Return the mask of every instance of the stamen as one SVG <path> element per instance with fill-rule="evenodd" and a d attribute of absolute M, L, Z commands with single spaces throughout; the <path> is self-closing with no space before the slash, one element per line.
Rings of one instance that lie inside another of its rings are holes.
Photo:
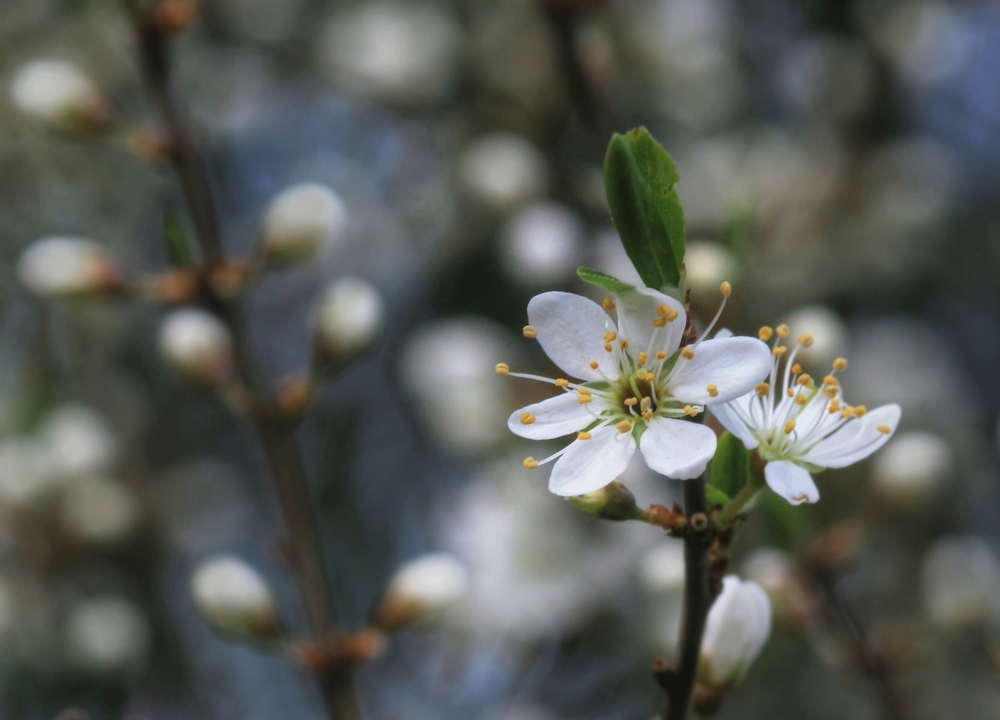
<path fill-rule="evenodd" d="M 662 360 L 666 358 L 666 352 L 662 350 L 656 352 L 656 357 L 658 360 Z"/>
<path fill-rule="evenodd" d="M 531 339 L 535 339 L 537 335 L 537 331 L 535 327 L 531 325 L 527 325 L 522 328 L 522 333 L 525 338 Z"/>
<path fill-rule="evenodd" d="M 759 339 L 765 342 L 769 341 L 773 335 L 773 329 L 768 326 L 763 326 L 758 330 L 758 335 Z"/>
<path fill-rule="evenodd" d="M 687 347 L 682 348 L 680 352 L 681 356 L 688 360 L 692 359 L 694 356 L 694 350 L 689 346 L 685 346 Z"/>
<path fill-rule="evenodd" d="M 823 384 L 826 385 L 838 386 L 839 382 L 835 376 L 831 375 L 826 375 L 823 379 Z"/>
<path fill-rule="evenodd" d="M 640 352 L 637 357 L 637 364 L 640 366 L 644 366 L 648 359 L 648 356 L 646 352 Z"/>
<path fill-rule="evenodd" d="M 791 372 L 794 374 L 798 374 L 802 372 L 802 369 L 800 364 L 796 363 L 791 366 Z"/>
<path fill-rule="evenodd" d="M 667 322 L 666 318 L 660 317 L 652 321 L 652 325 L 656 327 L 661 328 L 665 326 Z"/>
<path fill-rule="evenodd" d="M 605 297 L 602 302 L 602 307 L 606 310 L 610 311 L 616 308 L 616 305 L 610 297 Z"/>
<path fill-rule="evenodd" d="M 629 342 L 625 339 L 619 340 L 619 344 L 622 349 L 627 349 L 629 346 Z"/>
<path fill-rule="evenodd" d="M 835 385 L 827 385 L 822 391 L 824 395 L 831 399 L 836 398 L 839 392 L 839 387 Z"/>
<path fill-rule="evenodd" d="M 698 415 L 698 411 L 690 405 L 685 405 L 683 409 L 684 413 L 693 418 Z"/>
<path fill-rule="evenodd" d="M 520 422 L 525 425 L 529 425 L 535 422 L 536 419 L 534 415 L 527 411 L 526 411 L 521 414 L 520 418 Z"/>
<path fill-rule="evenodd" d="M 637 398 L 631 397 L 633 398 L 627 398 L 624 402 L 625 405 L 629 407 L 635 406 L 638 402 Z"/>
<path fill-rule="evenodd" d="M 646 411 L 641 413 L 642 418 L 647 421 L 651 420 L 653 418 L 653 414 L 652 411 Z"/>
<path fill-rule="evenodd" d="M 564 388 L 569 385 L 569 381 L 564 378 L 558 378 L 553 381 L 556 387 Z"/>
<path fill-rule="evenodd" d="M 647 372 L 644 379 L 648 382 L 652 382 L 655 378 L 655 374 L 652 372 Z"/>
<path fill-rule="evenodd" d="M 814 339 L 812 335 L 808 333 L 804 333 L 798 337 L 798 341 L 803 347 L 808 348 L 812 346 L 814 342 Z"/>
<path fill-rule="evenodd" d="M 495 365 L 495 371 L 498 375 L 505 376 L 509 375 L 509 368 L 508 364 L 501 362 Z"/>
<path fill-rule="evenodd" d="M 796 425 L 795 420 L 790 419 L 784 424 L 783 430 L 786 435 L 791 433 L 795 429 Z"/>
<path fill-rule="evenodd" d="M 603 347 L 603 349 L 607 352 L 611 352 L 613 348 L 611 344 L 609 343 L 605 343 Z"/>
<path fill-rule="evenodd" d="M 865 415 L 867 411 L 866 406 L 860 405 L 854 408 L 854 416 L 859 419 Z"/>
<path fill-rule="evenodd" d="M 755 387 L 756 392 L 759 397 L 763 397 L 767 395 L 770 391 L 770 385 L 766 382 L 761 382 Z"/>
<path fill-rule="evenodd" d="M 577 440 L 587 440 L 592 437 L 591 433 L 586 431 L 582 431 L 577 434 Z"/>
<path fill-rule="evenodd" d="M 840 409 L 840 404 L 838 400 L 834 399 L 829 402 L 828 412 L 831 414 L 838 412 Z"/>
<path fill-rule="evenodd" d="M 533 457 L 529 456 L 524 459 L 522 464 L 525 468 L 529 469 L 533 469 L 538 468 L 539 464 Z"/>
<path fill-rule="evenodd" d="M 648 397 L 643 397 L 640 403 L 640 409 L 644 416 L 647 412 L 651 412 L 652 403 L 652 399 Z"/>
<path fill-rule="evenodd" d="M 731 284 L 727 281 L 723 281 L 720 285 L 720 291 L 722 295 L 726 298 L 730 297 L 732 289 Z"/>
<path fill-rule="evenodd" d="M 794 395 L 794 391 L 791 387 L 785 390 L 787 397 L 793 397 Z"/>
<path fill-rule="evenodd" d="M 710 397 L 717 397 L 719 393 L 716 384 L 708 384 L 706 387 L 707 392 L 709 393 Z"/>
<path fill-rule="evenodd" d="M 576 389 L 579 395 L 591 395 L 591 389 L 585 386 L 581 386 Z"/>
<path fill-rule="evenodd" d="M 876 427 L 877 431 L 883 434 L 887 434 L 891 433 L 891 427 L 883 424 Z"/>
<path fill-rule="evenodd" d="M 603 334 L 603 338 L 606 343 L 609 343 L 613 341 L 618 337 L 616 331 L 608 331 Z"/>
<path fill-rule="evenodd" d="M 848 405 L 843 408 L 841 412 L 842 417 L 846 419 L 852 417 L 854 413 L 854 408 Z"/>
<path fill-rule="evenodd" d="M 790 331 L 786 324 L 781 324 L 776 327 L 776 333 L 779 338 L 783 338 L 787 337 Z"/>
<path fill-rule="evenodd" d="M 776 357 L 780 357 L 786 352 L 787 348 L 784 346 L 777 346 L 772 349 L 772 355 Z"/>
<path fill-rule="evenodd" d="M 804 394 L 798 393 L 795 397 L 795 403 L 800 406 L 806 404 L 806 398 Z"/>
<path fill-rule="evenodd" d="M 797 382 L 804 387 L 808 386 L 812 383 L 812 379 L 810 375 L 803 373 L 798 378 Z"/>
<path fill-rule="evenodd" d="M 678 317 L 678 311 L 674 308 L 671 307 L 666 304 L 657 305 L 656 311 L 659 316 L 668 322 L 672 322 Z"/>
<path fill-rule="evenodd" d="M 593 401 L 593 396 L 589 395 L 580 395 L 578 399 L 578 404 L 585 404 Z"/>
<path fill-rule="evenodd" d="M 589 364 L 591 368 L 596 370 L 599 366 L 599 362 L 596 360 L 592 360 Z"/>
<path fill-rule="evenodd" d="M 840 357 L 835 359 L 832 364 L 833 369 L 838 371 L 842 371 L 846 369 L 848 363 L 845 358 Z"/>
<path fill-rule="evenodd" d="M 615 425 L 617 430 L 621 433 L 629 433 L 632 429 L 632 423 L 628 420 L 623 420 Z"/>

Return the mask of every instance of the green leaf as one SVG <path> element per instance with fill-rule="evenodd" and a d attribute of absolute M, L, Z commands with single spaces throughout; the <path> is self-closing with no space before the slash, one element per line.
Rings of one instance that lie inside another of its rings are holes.
<path fill-rule="evenodd" d="M 625 136 L 615 134 L 609 143 L 604 166 L 605 185 L 613 222 L 622 240 L 624 248 L 645 284 L 652 288 L 679 287 L 682 280 L 681 269 L 684 260 L 685 242 L 683 210 L 676 193 L 676 187 L 679 177 L 675 164 L 663 147 L 655 141 L 644 127 L 630 130 Z"/>
<path fill-rule="evenodd" d="M 735 496 L 750 479 L 749 453 L 741 441 L 726 430 L 719 439 L 716 452 L 709 465 L 709 485 L 731 496 Z"/>
<path fill-rule="evenodd" d="M 759 496 L 759 505 L 765 529 L 771 544 L 790 551 L 796 551 L 801 549 L 810 536 L 813 524 L 808 509 L 790 504 L 782 497 L 766 489 Z"/>
<path fill-rule="evenodd" d="M 578 276 L 586 282 L 610 291 L 617 294 L 634 289 L 634 286 L 595 269 L 584 266 L 580 266 L 577 270 Z"/>
<path fill-rule="evenodd" d="M 708 507 L 711 508 L 717 506 L 724 506 L 729 503 L 731 498 L 724 492 L 710 485 L 706 485 L 706 498 Z"/>
<path fill-rule="evenodd" d="M 162 231 L 168 257 L 171 266 L 185 268 L 193 267 L 194 263 L 187 231 L 183 218 L 180 214 L 172 211 L 166 211 L 162 219 Z"/>

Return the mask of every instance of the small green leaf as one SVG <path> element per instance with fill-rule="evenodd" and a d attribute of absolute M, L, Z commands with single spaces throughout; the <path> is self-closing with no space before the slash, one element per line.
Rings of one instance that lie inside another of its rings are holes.
<path fill-rule="evenodd" d="M 586 282 L 597 286 L 617 294 L 634 289 L 634 286 L 595 269 L 584 266 L 580 266 L 577 270 L 578 276 Z"/>
<path fill-rule="evenodd" d="M 194 265 L 188 234 L 182 215 L 172 211 L 167 211 L 162 218 L 162 227 L 163 237 L 169 261 L 172 267 L 188 268 Z"/>
<path fill-rule="evenodd" d="M 711 486 L 731 496 L 735 496 L 750 479 L 749 453 L 741 441 L 729 432 L 725 431 L 718 441 L 716 452 L 709 465 L 709 482 Z"/>
<path fill-rule="evenodd" d="M 711 508 L 717 506 L 724 506 L 729 503 L 731 498 L 723 491 L 710 485 L 706 485 L 706 498 L 708 507 Z"/>
<path fill-rule="evenodd" d="M 645 179 L 656 210 L 663 224 L 678 268 L 684 263 L 686 239 L 683 210 L 676 192 L 676 187 L 680 179 L 679 173 L 671 156 L 648 132 L 643 126 L 627 132 L 624 138 L 630 147 L 638 165 L 640 172 Z"/>

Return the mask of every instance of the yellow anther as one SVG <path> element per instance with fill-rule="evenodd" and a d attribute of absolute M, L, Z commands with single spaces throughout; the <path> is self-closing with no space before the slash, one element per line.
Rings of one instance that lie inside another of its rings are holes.
<path fill-rule="evenodd" d="M 720 285 L 720 291 L 722 295 L 726 298 L 730 297 L 732 289 L 731 284 L 727 281 L 723 281 Z"/>
<path fill-rule="evenodd" d="M 609 343 L 605 343 L 603 347 L 606 352 L 611 352 L 612 350 L 612 345 Z"/>
<path fill-rule="evenodd" d="M 616 305 L 615 304 L 610 297 L 605 297 L 602 302 L 602 307 L 606 310 L 611 310 L 615 309 Z"/>
<path fill-rule="evenodd" d="M 520 422 L 525 425 L 528 425 L 534 423 L 536 419 L 534 415 L 527 411 L 526 411 L 521 414 L 520 418 Z"/>
<path fill-rule="evenodd" d="M 619 342 L 620 347 L 623 349 L 628 349 L 629 345 L 628 341 L 625 339 L 621 339 Z"/>
<path fill-rule="evenodd" d="M 652 411 L 646 411 L 641 413 L 642 418 L 647 421 L 651 420 L 653 418 L 653 414 Z"/>
<path fill-rule="evenodd" d="M 840 404 L 838 400 L 834 399 L 830 401 L 828 408 L 828 412 L 832 414 L 840 410 Z"/>
<path fill-rule="evenodd" d="M 662 350 L 656 352 L 656 359 L 661 360 L 666 358 L 666 352 Z"/>
<path fill-rule="evenodd" d="M 500 362 L 495 365 L 495 372 L 499 375 L 505 376 L 509 374 L 509 367 L 506 363 Z"/>
<path fill-rule="evenodd" d="M 795 403 L 798 405 L 804 405 L 807 400 L 804 394 L 798 393 L 795 397 Z"/>
<path fill-rule="evenodd" d="M 653 320 L 652 323 L 653 326 L 662 328 L 666 325 L 667 321 L 665 318 L 660 317 Z"/>
<path fill-rule="evenodd" d="M 624 404 L 629 407 L 631 407 L 635 406 L 638 402 L 637 398 L 632 397 L 625 400 L 624 399 Z"/>
<path fill-rule="evenodd" d="M 787 388 L 786 393 L 787 397 L 793 397 L 795 391 L 791 388 Z"/>
<path fill-rule="evenodd" d="M 637 357 L 637 365 L 642 366 L 647 362 L 648 356 L 646 352 L 640 352 Z"/>
<path fill-rule="evenodd" d="M 766 341 L 770 340 L 773 335 L 773 329 L 768 326 L 762 326 L 758 332 L 758 336 L 762 341 Z"/>
<path fill-rule="evenodd" d="M 591 438 L 592 437 L 591 433 L 586 431 L 583 431 L 578 433 L 577 438 L 579 440 L 587 440 Z"/>
<path fill-rule="evenodd" d="M 848 363 L 845 358 L 840 357 L 835 359 L 832 364 L 833 369 L 838 371 L 842 371 L 846 369 Z"/>
<path fill-rule="evenodd" d="M 788 420 L 785 424 L 783 430 L 785 434 L 789 434 L 795 429 L 796 425 L 795 420 Z"/>
<path fill-rule="evenodd" d="M 804 333 L 799 336 L 798 341 L 803 347 L 808 348 L 812 346 L 814 342 L 813 336 L 809 333 Z"/>
<path fill-rule="evenodd" d="M 791 373 L 796 374 L 802 373 L 802 369 L 800 364 L 796 363 L 792 365 L 791 369 Z"/>
<path fill-rule="evenodd" d="M 788 326 L 785 324 L 781 324 L 776 327 L 775 331 L 779 338 L 783 338 L 787 337 L 790 331 Z"/>
<path fill-rule="evenodd" d="M 689 346 L 685 346 L 687 347 L 682 348 L 680 352 L 681 356 L 686 359 L 691 360 L 694 356 L 694 350 Z"/>
<path fill-rule="evenodd" d="M 812 379 L 810 375 L 804 373 L 799 376 L 797 380 L 798 384 L 799 384 L 805 387 L 810 385 L 812 383 Z"/>
<path fill-rule="evenodd" d="M 678 315 L 678 311 L 666 304 L 662 304 L 656 307 L 657 314 L 668 322 L 674 321 Z"/>
<path fill-rule="evenodd" d="M 708 384 L 706 387 L 707 392 L 709 393 L 710 397 L 717 397 L 719 393 L 716 384 Z"/>
<path fill-rule="evenodd" d="M 685 405 L 683 409 L 684 413 L 693 418 L 697 416 L 698 411 L 690 405 Z"/>
<path fill-rule="evenodd" d="M 887 434 L 891 433 L 891 427 L 887 425 L 882 424 L 877 426 L 877 431 L 883 434 Z"/>
<path fill-rule="evenodd" d="M 647 397 L 643 397 L 640 403 L 640 409 L 644 415 L 649 412 L 651 412 L 652 402 L 651 398 Z"/>
<path fill-rule="evenodd" d="M 854 416 L 859 419 L 863 417 L 867 413 L 867 409 L 865 405 L 860 405 L 854 408 Z"/>
<path fill-rule="evenodd" d="M 628 420 L 622 420 L 616 425 L 616 429 L 621 433 L 627 433 L 631 431 L 632 427 L 632 423 Z"/>
<path fill-rule="evenodd" d="M 827 397 L 832 399 L 837 397 L 839 393 L 839 386 L 833 385 L 826 385 L 823 390 L 823 394 Z"/>
<path fill-rule="evenodd" d="M 569 385 L 569 381 L 564 378 L 558 378 L 554 380 L 554 385 L 557 387 L 564 388 Z"/>
<path fill-rule="evenodd" d="M 826 385 L 835 386 L 833 387 L 839 386 L 839 382 L 835 376 L 831 375 L 826 375 L 823 379 L 823 384 Z"/>
<path fill-rule="evenodd" d="M 534 458 L 529 456 L 524 459 L 522 464 L 525 468 L 530 469 L 534 469 L 538 467 L 538 462 Z"/>
<path fill-rule="evenodd" d="M 841 411 L 842 418 L 849 418 L 853 416 L 854 410 L 855 409 L 851 406 L 848 405 L 843 407 Z"/>
<path fill-rule="evenodd" d="M 763 397 L 769 394 L 770 388 L 769 384 L 766 382 L 761 382 L 756 386 L 755 390 L 758 396 Z"/>
<path fill-rule="evenodd" d="M 644 379 L 648 382 L 652 382 L 656 375 L 652 372 L 647 372 Z"/>
<path fill-rule="evenodd" d="M 588 387 L 582 386 L 583 387 L 578 387 L 577 390 L 578 394 L 583 395 L 591 395 L 591 391 Z"/>
<path fill-rule="evenodd" d="M 522 333 L 525 338 L 532 339 L 536 338 L 537 334 L 537 331 L 535 327 L 531 325 L 527 325 L 522 328 Z"/>
<path fill-rule="evenodd" d="M 609 343 L 613 341 L 617 338 L 617 333 L 614 331 L 608 331 L 603 334 L 603 338 L 606 343 Z"/>
<path fill-rule="evenodd" d="M 772 349 L 772 355 L 778 357 L 779 357 L 785 353 L 787 348 L 783 346 L 777 346 Z"/>
<path fill-rule="evenodd" d="M 585 404 L 593 401 L 593 396 L 589 395 L 580 395 L 578 399 L 578 404 Z"/>
<path fill-rule="evenodd" d="M 596 360 L 592 360 L 589 364 L 591 368 L 596 370 L 599 366 L 599 362 Z"/>

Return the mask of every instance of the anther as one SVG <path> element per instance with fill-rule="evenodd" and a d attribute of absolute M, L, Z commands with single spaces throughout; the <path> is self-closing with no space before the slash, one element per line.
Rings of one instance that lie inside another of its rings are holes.
<path fill-rule="evenodd" d="M 661 360 L 666 358 L 666 352 L 662 350 L 656 352 L 656 359 Z"/>
<path fill-rule="evenodd" d="M 791 369 L 791 373 L 796 374 L 796 375 L 802 372 L 802 369 L 800 364 L 796 363 L 792 365 Z"/>
<path fill-rule="evenodd" d="M 683 409 L 684 413 L 690 417 L 696 417 L 699 412 L 690 405 L 685 405 Z"/>
<path fill-rule="evenodd" d="M 610 297 L 605 297 L 602 302 L 602 306 L 604 309 L 609 311 L 615 309 L 616 305 L 615 304 Z"/>
<path fill-rule="evenodd" d="M 668 322 L 674 321 L 678 315 L 678 311 L 665 304 L 660 304 L 656 309 L 657 314 Z"/>
<path fill-rule="evenodd" d="M 526 411 L 521 414 L 520 418 L 520 422 L 525 425 L 528 425 L 534 423 L 536 419 L 534 415 L 527 411 Z"/>
<path fill-rule="evenodd" d="M 554 386 L 562 388 L 569 386 L 569 381 L 564 378 L 558 378 L 554 380 Z"/>
<path fill-rule="evenodd" d="M 722 295 L 726 298 L 730 297 L 732 289 L 731 284 L 727 281 L 723 281 L 720 285 L 720 291 Z"/>
<path fill-rule="evenodd" d="M 598 369 L 599 365 L 598 361 L 596 360 L 591 360 L 589 364 L 592 370 L 593 369 Z"/>
<path fill-rule="evenodd" d="M 786 393 L 787 397 L 793 397 L 795 393 L 793 389 L 791 388 L 787 388 Z"/>
<path fill-rule="evenodd" d="M 534 469 L 538 467 L 538 463 L 533 457 L 529 456 L 524 459 L 522 464 L 524 468 L 530 469 Z"/>
<path fill-rule="evenodd" d="M 823 392 L 824 395 L 831 399 L 836 398 L 839 392 L 839 386 L 835 385 L 828 385 L 824 387 Z"/>
<path fill-rule="evenodd" d="M 664 318 L 660 317 L 652 321 L 653 326 L 661 328 L 665 326 L 668 321 Z"/>
<path fill-rule="evenodd" d="M 681 356 L 688 360 L 692 359 L 694 356 L 694 350 L 689 346 L 685 346 L 687 347 L 682 348 L 680 352 Z"/>
<path fill-rule="evenodd" d="M 839 382 L 835 376 L 831 375 L 826 375 L 823 379 L 823 385 L 839 386 Z"/>
<path fill-rule="evenodd" d="M 854 408 L 854 417 L 860 419 L 866 414 L 867 410 L 866 406 L 860 405 Z"/>
<path fill-rule="evenodd" d="M 842 417 L 845 419 L 852 417 L 854 412 L 854 407 L 847 405 L 849 406 L 844 406 L 841 412 Z"/>
<path fill-rule="evenodd" d="M 797 381 L 801 386 L 806 387 L 810 385 L 812 381 L 811 375 L 804 373 L 799 376 Z"/>
<path fill-rule="evenodd" d="M 804 394 L 798 393 L 795 397 L 795 403 L 798 405 L 804 405 L 806 402 L 806 398 Z"/>
<path fill-rule="evenodd" d="M 768 326 L 763 326 L 758 330 L 758 335 L 759 339 L 766 342 L 772 338 L 773 334 L 773 329 Z"/>
<path fill-rule="evenodd" d="M 611 352 L 612 350 L 612 345 L 609 343 L 605 343 L 603 347 L 603 349 L 607 352 Z"/>
<path fill-rule="evenodd" d="M 644 379 L 648 382 L 652 382 L 655 378 L 655 374 L 652 372 L 647 372 Z"/>
<path fill-rule="evenodd" d="M 578 399 L 578 404 L 585 404 L 593 401 L 593 397 L 588 394 L 586 395 L 580 395 Z"/>
<path fill-rule="evenodd" d="M 629 342 L 625 339 L 619 340 L 619 344 L 622 349 L 627 349 L 629 346 Z"/>
<path fill-rule="evenodd" d="M 780 338 L 784 338 L 788 336 L 789 332 L 789 327 L 785 324 L 781 324 L 776 327 L 775 332 Z"/>
<path fill-rule="evenodd" d="M 585 386 L 581 386 L 576 389 L 577 393 L 581 395 L 591 395 L 591 389 Z"/>
<path fill-rule="evenodd" d="M 500 362 L 495 365 L 495 371 L 498 375 L 507 376 L 509 373 L 509 367 L 507 363 Z"/>
<path fill-rule="evenodd" d="M 617 338 L 617 333 L 614 331 L 608 331 L 603 334 L 603 338 L 606 343 L 609 343 L 613 341 Z"/>
<path fill-rule="evenodd" d="M 761 382 L 756 386 L 755 390 L 758 396 L 763 397 L 769 394 L 770 388 L 769 384 L 766 382 Z"/>
<path fill-rule="evenodd" d="M 647 397 L 643 397 L 640 403 L 640 409 L 644 415 L 647 413 L 651 412 L 652 402 L 651 398 Z"/>
<path fill-rule="evenodd" d="M 535 327 L 531 325 L 527 325 L 522 328 L 522 333 L 525 338 L 532 339 L 536 338 L 537 334 L 537 331 Z"/>
<path fill-rule="evenodd" d="M 718 396 L 719 393 L 716 384 L 709 384 L 705 387 L 710 396 L 714 398 Z"/>
<path fill-rule="evenodd" d="M 778 357 L 782 356 L 786 352 L 787 348 L 783 346 L 777 346 L 772 349 L 772 355 Z"/>
<path fill-rule="evenodd" d="M 814 342 L 813 336 L 809 333 L 804 333 L 799 336 L 798 341 L 804 348 L 808 348 L 812 346 Z"/>
<path fill-rule="evenodd" d="M 891 427 L 883 424 L 876 427 L 877 431 L 883 434 L 887 434 L 891 433 Z"/>
<path fill-rule="evenodd" d="M 622 420 L 616 425 L 616 429 L 621 433 L 627 433 L 631 431 L 632 427 L 632 423 L 627 420 Z"/>
<path fill-rule="evenodd" d="M 840 357 L 835 359 L 832 364 L 833 369 L 838 371 L 842 371 L 846 369 L 848 363 L 845 358 Z"/>
<path fill-rule="evenodd" d="M 587 440 L 592 437 L 591 433 L 586 431 L 582 431 L 577 434 L 577 440 Z"/>
<path fill-rule="evenodd" d="M 653 414 L 652 411 L 646 411 L 641 413 L 642 418 L 647 421 L 651 420 L 653 418 Z"/>
<path fill-rule="evenodd" d="M 785 424 L 783 429 L 785 434 L 789 434 L 795 429 L 796 425 L 795 420 L 788 420 Z"/>
<path fill-rule="evenodd" d="M 648 356 L 646 352 L 640 352 L 637 357 L 637 364 L 642 367 L 647 362 Z"/>
<path fill-rule="evenodd" d="M 838 412 L 840 409 L 840 405 L 838 400 L 835 399 L 830 401 L 828 408 L 828 412 L 831 414 Z"/>
<path fill-rule="evenodd" d="M 624 400 L 624 404 L 629 407 L 631 407 L 635 406 L 638 402 L 636 398 L 632 397 Z"/>

